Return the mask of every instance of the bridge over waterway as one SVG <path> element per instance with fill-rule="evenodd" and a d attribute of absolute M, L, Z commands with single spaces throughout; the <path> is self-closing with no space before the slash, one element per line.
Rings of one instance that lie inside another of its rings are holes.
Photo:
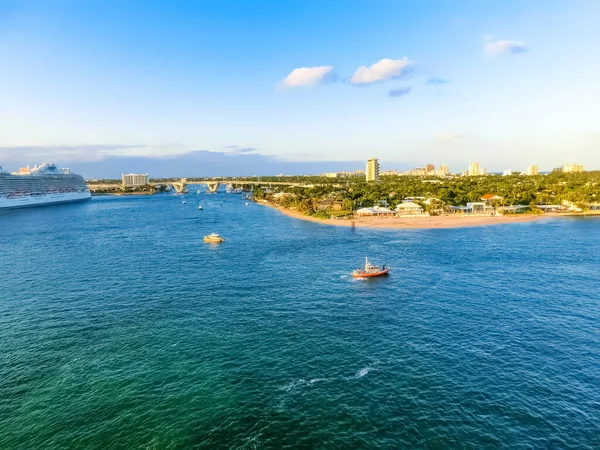
<path fill-rule="evenodd" d="M 184 193 L 188 185 L 206 185 L 210 192 L 216 192 L 221 184 L 236 186 L 272 186 L 309 187 L 320 186 L 323 184 L 277 181 L 243 180 L 225 180 L 203 179 L 197 179 L 189 180 L 184 177 L 179 180 L 173 181 L 174 180 L 156 181 L 148 183 L 153 186 L 171 186 L 179 193 Z M 105 190 L 116 190 L 121 189 L 125 186 L 116 183 L 112 184 L 99 184 L 89 183 L 88 188 L 92 191 Z"/>

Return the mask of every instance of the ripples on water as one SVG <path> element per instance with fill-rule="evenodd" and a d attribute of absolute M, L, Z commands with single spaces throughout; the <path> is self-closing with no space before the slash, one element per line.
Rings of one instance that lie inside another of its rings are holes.
<path fill-rule="evenodd" d="M 257 204 L 247 206 L 233 195 L 204 195 L 202 212 L 195 208 L 196 196 L 189 195 L 187 205 L 170 195 L 147 198 L 97 198 L 87 203 L 1 213 L 0 289 L 0 448 L 294 448 L 600 448 L 600 278 L 600 220 L 570 219 L 454 230 L 350 230 L 294 220 Z M 388 279 L 357 281 L 347 275 L 367 257 L 394 267 Z M 222 246 L 202 244 L 202 236 L 216 230 L 228 239 Z"/>

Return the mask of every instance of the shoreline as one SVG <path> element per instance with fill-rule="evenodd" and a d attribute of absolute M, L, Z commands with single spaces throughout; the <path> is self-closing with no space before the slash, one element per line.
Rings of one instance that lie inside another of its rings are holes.
<path fill-rule="evenodd" d="M 543 214 L 537 215 L 532 214 L 476 217 L 463 216 L 458 214 L 452 215 L 416 217 L 364 218 L 357 218 L 352 220 L 344 219 L 321 219 L 303 214 L 295 210 L 287 209 L 271 203 L 255 202 L 256 203 L 274 209 L 287 216 L 298 219 L 333 226 L 343 226 L 350 227 L 353 221 L 357 228 L 392 229 L 440 229 L 461 228 L 504 224 L 534 222 L 541 219 L 568 216 L 579 216 L 583 217 L 590 216 L 600 216 L 600 213 L 594 212 L 586 214 L 576 213 Z"/>

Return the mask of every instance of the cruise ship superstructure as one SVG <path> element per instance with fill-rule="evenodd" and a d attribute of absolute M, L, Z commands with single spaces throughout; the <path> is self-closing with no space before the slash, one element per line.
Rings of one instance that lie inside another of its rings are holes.
<path fill-rule="evenodd" d="M 0 166 L 0 209 L 27 207 L 86 200 L 91 198 L 91 194 L 82 176 L 70 173 L 69 169 L 58 169 L 53 163 L 44 163 L 40 166 L 21 168 L 19 172 L 10 173 L 3 171 Z"/>

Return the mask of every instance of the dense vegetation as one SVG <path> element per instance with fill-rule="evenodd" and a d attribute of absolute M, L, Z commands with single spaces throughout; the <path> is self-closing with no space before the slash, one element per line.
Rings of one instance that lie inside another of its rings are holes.
<path fill-rule="evenodd" d="M 122 186 L 108 186 L 101 188 L 96 188 L 93 193 L 97 195 L 104 194 L 125 194 L 129 193 L 148 194 L 152 194 L 161 192 L 165 192 L 167 189 L 167 185 L 150 185 L 137 186 L 133 187 L 129 186 L 128 187 Z"/>
<path fill-rule="evenodd" d="M 354 177 L 345 178 L 303 177 L 296 180 L 277 178 L 261 178 L 265 183 L 262 187 L 254 188 L 255 198 L 274 201 L 284 207 L 294 207 L 309 214 L 314 214 L 320 210 L 319 205 L 328 200 L 341 203 L 341 210 L 349 211 L 386 202 L 392 208 L 408 197 L 432 197 L 440 201 L 434 207 L 441 205 L 464 205 L 468 202 L 479 202 L 484 194 L 496 194 L 504 198 L 497 203 L 504 205 L 513 205 L 560 204 L 564 201 L 570 202 L 583 209 L 600 201 L 600 171 L 579 173 L 551 173 L 546 175 L 532 176 L 519 175 L 505 176 L 494 175 L 475 177 L 464 177 L 425 179 L 421 177 L 399 176 L 386 176 L 376 183 L 367 183 L 362 178 Z M 269 189 L 269 181 L 294 181 L 314 184 L 310 187 L 278 186 L 273 185 Z M 285 192 L 291 195 L 277 196 L 276 192 Z"/>

